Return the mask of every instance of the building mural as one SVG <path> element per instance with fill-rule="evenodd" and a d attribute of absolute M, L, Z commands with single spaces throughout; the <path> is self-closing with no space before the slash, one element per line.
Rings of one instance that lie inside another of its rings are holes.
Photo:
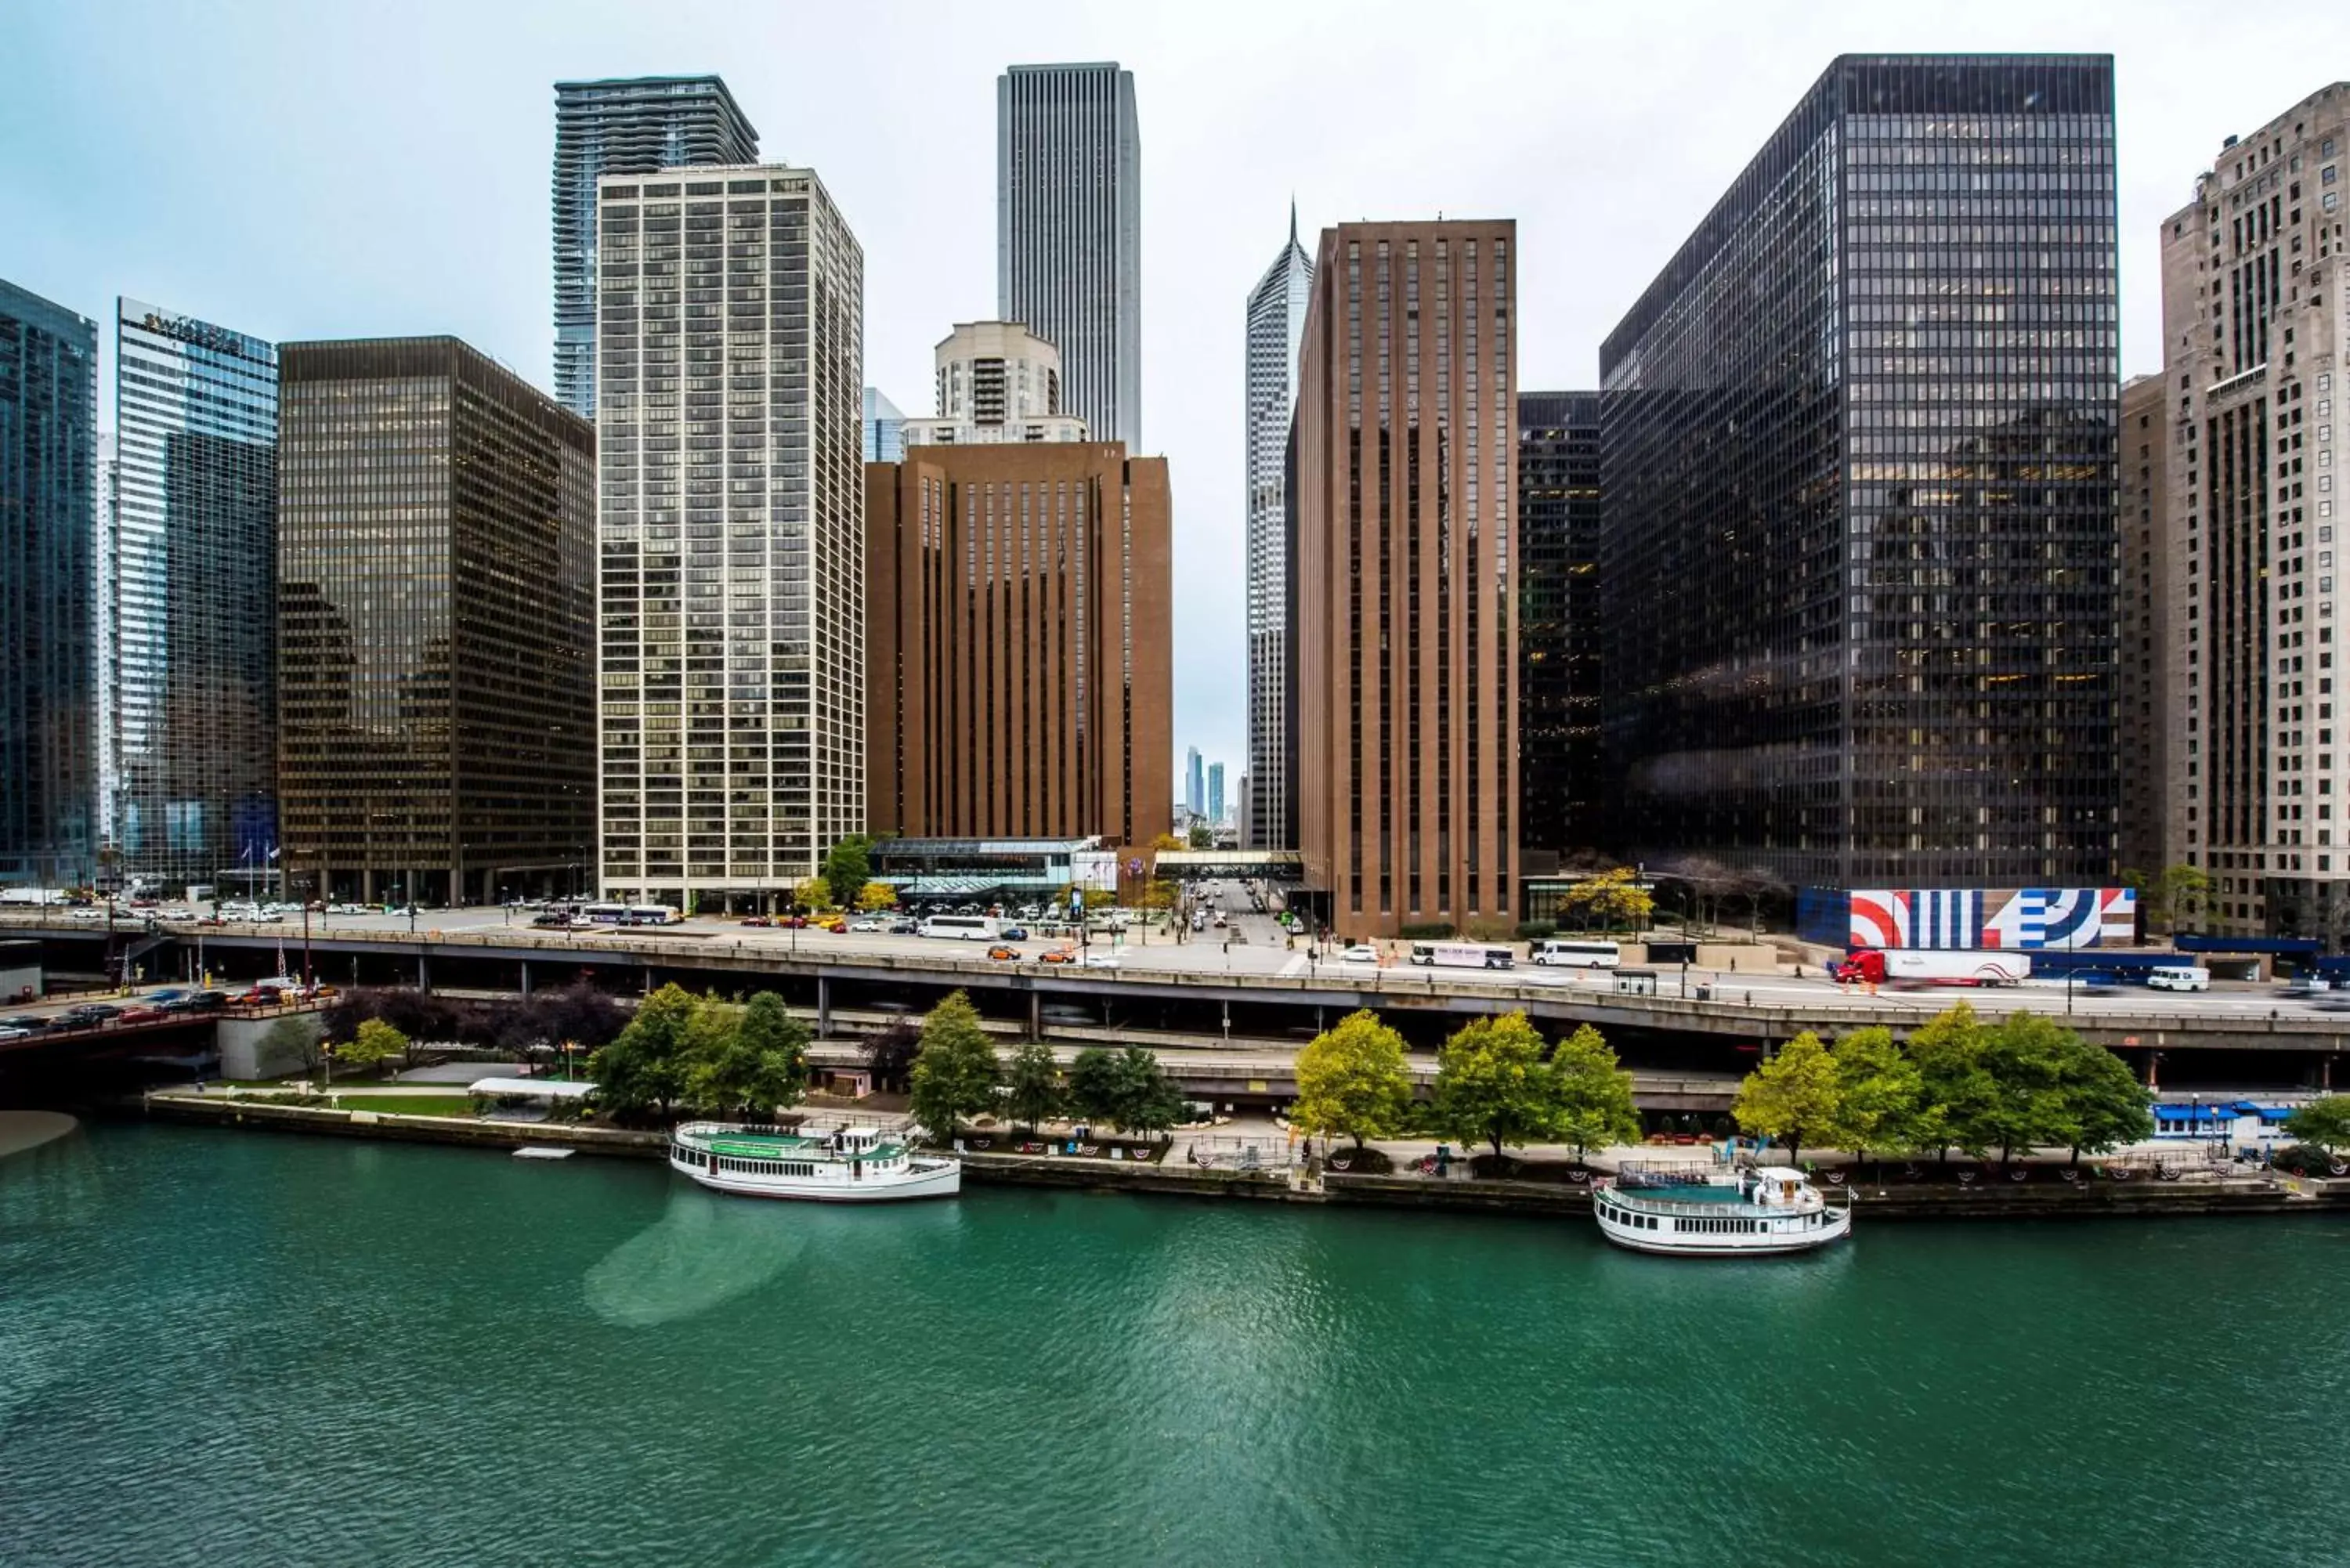
<path fill-rule="evenodd" d="M 2131 888 L 1907 889 L 1901 890 L 1856 889 L 1850 893 L 1846 942 L 1851 947 L 1926 949 L 2070 949 L 2130 945 L 2137 937 L 2137 892 Z"/>

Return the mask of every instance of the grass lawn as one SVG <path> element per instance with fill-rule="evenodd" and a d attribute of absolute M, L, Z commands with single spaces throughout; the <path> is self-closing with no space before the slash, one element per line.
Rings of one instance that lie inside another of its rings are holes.
<path fill-rule="evenodd" d="M 352 1093 L 341 1093 L 338 1103 L 342 1109 L 407 1115 L 472 1117 L 474 1114 L 473 1099 L 467 1095 L 433 1096 Z"/>

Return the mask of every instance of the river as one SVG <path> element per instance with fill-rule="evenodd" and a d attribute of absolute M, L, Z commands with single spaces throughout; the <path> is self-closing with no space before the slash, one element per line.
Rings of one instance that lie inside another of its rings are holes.
<path fill-rule="evenodd" d="M 99 1126 L 0 1162 L 0 1560 L 11 1564 L 499 1563 L 2336 1563 L 2350 1561 L 2350 1470 L 2338 1424 L 2350 1401 L 2350 1231 L 2334 1220 L 1871 1226 L 1826 1256 L 1739 1263 L 1648 1259 L 1607 1249 L 1590 1224 L 986 1189 L 941 1203 L 851 1210 L 712 1197 L 650 1162 L 517 1160 L 469 1151 L 140 1126 Z"/>

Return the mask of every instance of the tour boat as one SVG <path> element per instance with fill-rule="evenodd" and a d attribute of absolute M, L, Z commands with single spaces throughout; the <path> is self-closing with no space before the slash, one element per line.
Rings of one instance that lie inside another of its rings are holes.
<path fill-rule="evenodd" d="M 960 1189 L 960 1162 L 953 1158 L 915 1154 L 905 1142 L 887 1140 L 877 1127 L 854 1123 L 822 1131 L 804 1127 L 791 1132 L 725 1123 L 689 1122 L 674 1128 L 669 1152 L 671 1166 L 704 1187 L 734 1194 L 823 1201 L 858 1202 L 954 1196 Z"/>
<path fill-rule="evenodd" d="M 1848 1236 L 1852 1226 L 1851 1203 L 1832 1207 L 1799 1170 L 1784 1167 L 1765 1167 L 1741 1172 L 1735 1188 L 1683 1188 L 1635 1193 L 1615 1185 L 1594 1189 L 1594 1210 L 1604 1237 L 1619 1245 L 1644 1252 L 1696 1256 L 1767 1255 L 1808 1251 Z"/>

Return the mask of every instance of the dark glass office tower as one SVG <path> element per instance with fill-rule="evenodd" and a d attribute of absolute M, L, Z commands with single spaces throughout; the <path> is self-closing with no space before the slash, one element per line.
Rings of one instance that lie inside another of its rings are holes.
<path fill-rule="evenodd" d="M 1598 556 L 1602 519 L 1600 397 L 1596 392 L 1522 392 L 1518 399 L 1519 620 L 1521 851 L 1528 876 L 1554 873 L 1562 852 L 1596 847 L 1603 842 L 1600 730 L 1601 674 Z"/>
<path fill-rule="evenodd" d="M 1838 57 L 1603 345 L 1607 764 L 1622 793 L 1617 838 L 1634 856 L 1703 850 L 1802 884 L 2043 886 L 2101 879 L 2112 871 L 2118 794 L 2116 732 L 2117 318 L 2112 64 L 2101 56 Z"/>
<path fill-rule="evenodd" d="M 555 375 L 556 399 L 563 406 L 592 421 L 596 414 L 597 226 L 598 180 L 601 174 L 638 174 L 682 166 L 750 164 L 758 161 L 758 136 L 719 76 L 566 81 L 556 84 L 557 121 L 553 178 L 554 259 L 556 332 Z"/>
<path fill-rule="evenodd" d="M 280 348 L 278 610 L 281 807 L 285 863 L 328 898 L 482 902 L 500 894 L 563 890 L 593 878 L 596 721 L 594 691 L 594 436 L 590 426 L 455 338 L 289 343 Z"/>
<path fill-rule="evenodd" d="M 0 880 L 55 887 L 86 884 L 95 874 L 93 830 L 98 784 L 95 659 L 97 436 L 96 431 L 97 327 L 91 320 L 0 280 Z"/>
<path fill-rule="evenodd" d="M 126 876 L 175 888 L 192 882 L 257 889 L 276 846 L 275 575 L 277 384 L 276 347 L 251 336 L 128 299 L 117 301 L 115 485 L 100 535 L 106 591 L 99 599 L 100 655 L 109 690 L 102 737 L 113 841 Z"/>

